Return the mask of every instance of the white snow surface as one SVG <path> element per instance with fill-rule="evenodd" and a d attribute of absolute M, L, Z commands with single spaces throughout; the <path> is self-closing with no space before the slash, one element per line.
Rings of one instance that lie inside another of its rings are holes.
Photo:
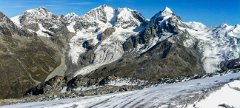
<path fill-rule="evenodd" d="M 239 48 L 240 44 L 238 40 L 239 40 L 240 36 L 240 29 L 239 25 L 233 26 L 231 26 L 224 24 L 218 27 L 214 28 L 208 28 L 204 25 L 200 23 L 196 22 L 188 22 L 190 23 L 185 23 L 187 24 L 189 28 L 185 28 L 181 27 L 179 29 L 186 30 L 191 34 L 188 38 L 184 43 L 185 47 L 190 47 L 194 45 L 198 39 L 198 42 L 199 40 L 198 46 L 203 56 L 202 60 L 203 62 L 204 68 L 208 73 L 212 73 L 220 70 L 220 64 L 222 61 L 236 59 L 239 57 Z"/>
<path fill-rule="evenodd" d="M 51 31 L 44 27 L 43 28 L 44 23 L 41 21 L 45 21 L 45 20 L 54 24 L 52 26 L 51 28 L 58 28 L 58 23 L 60 23 L 60 22 L 57 18 L 56 19 L 54 14 L 50 12 L 46 9 L 42 7 L 40 7 L 35 9 L 30 9 L 26 11 L 21 15 L 16 16 L 11 18 L 11 20 L 19 27 L 23 27 L 21 26 L 27 25 L 38 24 L 39 28 L 38 30 L 33 30 L 32 28 L 28 28 L 29 31 L 32 32 L 36 32 L 38 36 L 50 37 L 51 36 L 46 33 L 43 32 L 53 33 Z M 20 23 L 20 21 L 22 17 L 24 17 L 24 21 Z"/>
<path fill-rule="evenodd" d="M 131 27 L 133 27 L 131 26 L 136 27 L 141 25 L 141 21 L 140 23 L 139 19 L 136 19 L 133 14 L 133 10 L 132 10 L 128 8 L 118 8 L 117 11 L 116 21 L 115 26 L 118 27 L 126 28 L 130 26 Z M 140 17 L 142 17 L 141 15 Z"/>
<path fill-rule="evenodd" d="M 113 9 L 113 8 L 106 5 L 102 5 L 98 7 L 91 10 L 86 14 L 81 17 L 83 18 L 89 21 L 89 22 L 93 22 L 97 21 L 98 22 L 102 22 L 111 23 L 112 18 L 115 16 L 115 9 Z"/>
<path fill-rule="evenodd" d="M 23 13 L 26 14 L 31 15 L 33 17 L 39 19 L 51 18 L 53 15 L 52 13 L 47 10 L 43 7 L 41 7 L 34 9 L 30 9 Z"/>
<path fill-rule="evenodd" d="M 138 33 L 134 31 L 134 26 L 127 29 L 122 29 L 128 24 L 124 22 L 132 21 L 139 25 L 141 25 L 139 21 L 133 17 L 133 10 L 126 8 L 120 8 L 115 10 L 107 6 L 101 6 L 92 10 L 87 14 L 82 17 L 88 18 L 92 21 L 97 23 L 97 28 L 91 27 L 87 29 L 79 31 L 82 35 L 78 35 L 72 38 L 70 45 L 70 50 L 69 54 L 71 59 L 73 63 L 77 64 L 78 59 L 80 54 L 84 53 L 86 50 L 81 46 L 84 41 L 79 40 L 92 40 L 92 45 L 96 45 L 99 41 L 95 38 L 100 34 L 107 28 L 112 27 L 116 30 L 114 34 L 105 40 L 101 41 L 101 43 L 95 52 L 96 58 L 93 64 L 85 67 L 76 72 L 75 75 L 79 75 L 80 74 L 85 75 L 98 68 L 103 65 L 111 63 L 117 60 L 122 57 L 123 51 L 121 47 L 123 42 L 130 36 Z M 209 28 L 203 24 L 198 22 L 185 22 L 185 23 L 178 19 L 168 7 L 154 16 L 151 20 L 148 26 L 151 26 L 152 22 L 154 24 L 158 19 L 161 27 L 161 23 L 169 23 L 167 19 L 171 18 L 176 21 L 178 28 L 182 30 L 187 30 L 190 34 L 184 43 L 185 47 L 193 47 L 198 40 L 198 46 L 203 56 L 202 59 L 204 69 L 209 73 L 212 73 L 220 70 L 220 63 L 227 60 L 235 59 L 239 57 L 239 49 L 240 45 L 239 43 L 240 29 L 239 25 L 234 26 L 222 25 L 216 28 Z M 161 36 L 152 38 L 148 44 L 149 45 L 138 45 L 136 49 L 132 49 L 138 53 L 146 52 L 146 51 L 154 46 L 158 43 L 168 38 L 174 34 L 166 32 L 165 34 L 161 34 Z M 93 32 L 99 28 L 98 32 Z M 130 35 L 122 35 L 128 33 Z M 104 16 L 105 13 L 108 16 Z M 159 17 L 163 19 L 159 20 Z M 101 20 L 107 20 L 105 22 Z M 187 26 L 185 28 L 184 24 Z M 116 18 L 116 20 L 112 20 Z M 111 22 L 115 21 L 115 23 Z M 121 26 L 117 25 L 120 24 Z"/>
<path fill-rule="evenodd" d="M 185 24 L 187 24 L 191 29 L 198 30 L 203 30 L 207 28 L 208 27 L 203 24 L 202 23 L 193 21 L 194 22 L 185 22 Z"/>
<path fill-rule="evenodd" d="M 19 16 L 12 17 L 11 19 L 14 23 L 15 24 L 19 27 L 21 27 L 21 24 L 19 18 L 21 16 L 17 15 Z"/>
<path fill-rule="evenodd" d="M 205 99 L 198 101 L 200 102 L 195 102 L 195 104 L 194 104 L 196 108 L 222 108 L 221 105 L 225 105 L 224 104 L 232 108 L 240 108 L 240 102 L 239 104 L 240 94 L 240 80 L 236 80 L 236 81 L 231 82 L 225 85 L 219 90 L 216 91 L 212 93 L 207 97 Z M 188 104 L 188 108 L 193 108 L 193 104 L 189 105 Z"/>
<path fill-rule="evenodd" d="M 89 73 L 106 64 L 112 63 L 122 57 L 122 56 L 124 52 L 122 46 L 123 42 L 132 35 L 138 33 L 133 31 L 134 28 L 125 29 L 119 28 L 114 28 L 117 30 L 113 34 L 106 39 L 100 42 L 99 46 L 97 48 L 94 53 L 95 53 L 95 56 L 94 63 L 82 68 L 76 72 L 75 72 L 74 76 L 76 76 L 80 74 L 83 75 L 85 75 Z M 84 36 L 80 34 L 78 36 L 71 38 L 73 39 L 77 39 L 75 40 L 71 40 L 74 41 L 70 43 L 70 57 L 72 57 L 73 62 L 76 64 L 80 54 L 84 53 L 86 50 L 82 47 L 82 43 L 85 41 L 81 41 L 82 40 L 84 40 Z M 92 44 L 95 45 L 99 42 L 98 41 L 95 37 L 99 34 L 91 32 L 90 34 L 84 33 L 81 34 L 83 34 L 87 36 L 90 36 L 85 38 L 87 40 L 93 40 Z M 80 39 L 80 41 L 76 41 L 76 40 L 78 40 Z M 77 33 L 81 33 L 82 32 L 79 32 Z"/>
<path fill-rule="evenodd" d="M 52 37 L 46 33 L 43 32 L 47 32 L 52 33 L 51 31 L 45 29 L 42 25 L 43 24 L 38 24 L 39 26 L 39 30 L 37 31 L 36 32 L 38 36 L 48 37 Z M 29 29 L 29 31 L 33 31 L 31 30 Z"/>
<path fill-rule="evenodd" d="M 36 23 L 37 20 L 52 19 L 54 15 L 52 15 L 54 14 L 50 12 L 46 9 L 42 7 L 41 7 L 34 9 L 30 9 L 24 12 L 25 13 L 21 16 L 26 16 L 25 19 L 26 17 L 25 21 L 26 20 L 28 24 L 35 23 Z"/>
<path fill-rule="evenodd" d="M 98 68 L 103 65 L 111 63 L 121 58 L 124 52 L 122 48 L 122 44 L 131 36 L 136 35 L 139 31 L 134 30 L 141 25 L 141 21 L 139 19 L 135 18 L 133 14 L 138 14 L 133 11 L 133 10 L 126 8 L 122 8 L 114 9 L 111 7 L 104 5 L 98 7 L 93 9 L 89 12 L 86 14 L 82 16 L 80 16 L 80 19 L 83 19 L 87 23 L 96 25 L 85 28 L 80 29 L 75 31 L 76 35 L 72 37 L 69 44 L 70 48 L 69 55 L 68 53 L 70 60 L 71 58 L 72 63 L 77 64 L 78 62 L 79 56 L 87 51 L 88 50 L 81 45 L 87 40 L 90 44 L 94 46 L 98 45 L 96 50 L 95 51 L 95 56 L 94 63 L 82 68 L 76 72 L 75 72 L 74 76 L 81 74 L 81 75 L 85 75 Z M 96 38 L 102 34 L 107 28 L 111 28 L 111 27 L 115 29 L 114 33 L 103 40 L 99 40 Z M 74 21 L 67 26 L 69 30 L 69 31 L 74 32 L 73 28 L 74 24 Z M 129 25 L 130 23 L 134 23 L 134 25 Z"/>
<path fill-rule="evenodd" d="M 150 19 L 150 24 L 149 22 L 148 26 L 152 26 L 158 21 L 161 23 L 166 21 L 168 19 L 172 17 L 173 15 L 174 17 L 172 10 L 170 8 L 166 7 L 165 9 L 156 14 Z M 161 18 L 161 20 L 158 19 Z"/>
<path fill-rule="evenodd" d="M 152 107 L 167 108 L 169 104 L 173 105 L 177 105 L 177 107 L 181 108 L 182 106 L 183 105 L 178 105 L 178 100 L 173 100 L 178 97 L 182 97 L 186 98 L 191 97 L 197 94 L 202 94 L 202 91 L 210 88 L 220 86 L 224 83 L 228 83 L 231 80 L 240 78 L 240 73 L 230 73 L 221 76 L 219 75 L 207 78 L 198 79 L 189 81 L 170 84 L 163 84 L 159 85 L 156 87 L 147 88 L 142 90 L 138 90 L 127 92 L 103 95 L 91 96 L 82 97 L 78 98 L 67 99 L 57 100 L 38 102 L 23 103 L 3 106 L 0 107 L 3 108 L 32 108 L 36 107 L 41 108 L 63 108 L 70 107 L 85 108 L 92 107 L 111 108 L 115 107 L 118 108 L 123 107 L 127 108 L 142 107 Z M 231 93 L 235 94 L 236 93 L 229 90 L 224 94 L 231 94 Z M 236 85 L 237 84 L 231 83 L 230 84 L 231 87 L 235 87 Z M 219 99 L 224 98 L 229 98 L 227 97 L 222 97 Z M 211 108 L 207 106 L 203 108 Z M 225 85 L 224 88 L 225 90 Z"/>
<path fill-rule="evenodd" d="M 164 10 L 163 10 L 161 15 L 164 16 L 172 15 L 173 13 L 171 9 L 167 7 L 166 6 Z"/>
<path fill-rule="evenodd" d="M 75 33 L 76 32 L 74 28 L 74 26 L 76 22 L 71 22 L 67 27 L 69 31 Z"/>
<path fill-rule="evenodd" d="M 64 16 L 64 17 L 67 21 L 69 23 L 73 22 L 76 18 L 81 17 L 79 16 L 75 13 L 69 13 Z"/>

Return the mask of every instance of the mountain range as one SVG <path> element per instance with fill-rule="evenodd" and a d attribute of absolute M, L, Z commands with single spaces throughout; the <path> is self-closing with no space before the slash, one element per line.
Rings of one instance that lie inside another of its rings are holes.
<path fill-rule="evenodd" d="M 55 15 L 46 9 L 42 7 L 25 11 L 22 15 L 9 18 L 0 12 L 0 82 L 0 98 L 12 98 L 21 97 L 25 95 L 32 95 L 67 92 L 75 92 L 79 89 L 87 94 L 95 94 L 90 92 L 90 88 L 95 87 L 94 89 L 102 89 L 98 92 L 106 93 L 124 90 L 128 90 L 140 88 L 136 86 L 162 82 L 181 80 L 191 77 L 202 76 L 208 74 L 225 72 L 231 69 L 240 69 L 240 60 L 239 56 L 240 52 L 240 25 L 231 26 L 226 24 L 221 25 L 217 27 L 208 27 L 201 23 L 197 22 L 185 22 L 167 7 L 154 15 L 150 20 L 145 19 L 140 12 L 127 8 L 119 8 L 115 9 L 105 4 L 91 10 L 87 13 L 81 16 L 74 13 L 59 16 Z M 116 84 L 110 84 L 119 80 L 130 85 L 126 87 Z M 108 87 L 110 85 L 116 88 Z"/>

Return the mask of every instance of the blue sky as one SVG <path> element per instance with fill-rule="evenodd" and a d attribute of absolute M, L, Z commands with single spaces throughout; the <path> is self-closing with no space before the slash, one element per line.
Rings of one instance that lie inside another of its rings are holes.
<path fill-rule="evenodd" d="M 86 13 L 90 10 L 100 5 L 105 4 L 111 6 L 115 8 L 124 7 L 128 7 L 132 9 L 140 11 L 147 19 L 151 18 L 155 14 L 166 7 L 171 8 L 174 13 L 179 16 L 185 21 L 198 21 L 210 26 L 216 26 L 225 23 L 233 25 L 240 24 L 240 0 L 0 0 L 0 10 L 8 16 L 11 17 L 23 13 L 25 10 L 40 7 L 45 7 L 52 12 L 58 15 L 67 13 L 74 12 L 80 15 L 82 15 Z"/>

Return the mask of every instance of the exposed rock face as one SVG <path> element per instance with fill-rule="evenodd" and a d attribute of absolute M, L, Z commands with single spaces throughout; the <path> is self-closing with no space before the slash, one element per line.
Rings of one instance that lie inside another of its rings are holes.
<path fill-rule="evenodd" d="M 117 15 L 115 20 L 116 20 L 115 26 L 117 27 L 121 27 L 125 29 L 131 27 L 137 27 L 141 25 L 144 25 L 145 24 L 145 20 L 144 18 L 139 12 L 131 10 L 132 9 L 126 8 L 120 8 L 116 10 L 116 11 L 118 15 Z"/>
<path fill-rule="evenodd" d="M 41 82 L 44 81 L 47 76 L 58 66 L 60 62 L 58 53 L 52 48 L 43 43 L 42 40 L 37 37 L 35 33 L 30 33 L 29 31 L 20 29 L 12 23 L 13 22 L 0 12 L 0 44 L 1 48 L 0 53 L 0 83 L 0 98 L 17 97 L 22 97 L 25 92 L 32 87 Z"/>
<path fill-rule="evenodd" d="M 101 40 L 99 41 L 104 40 L 106 39 L 115 32 L 115 28 L 110 28 L 112 27 L 108 28 L 103 32 L 103 33 L 99 35 L 98 40 Z"/>
<path fill-rule="evenodd" d="M 135 77 L 142 80 L 146 80 L 155 82 L 159 81 L 163 78 L 168 78 L 175 79 L 181 76 L 186 76 L 184 77 L 203 74 L 206 73 L 201 65 L 201 55 L 196 48 L 187 48 L 183 45 L 184 37 L 189 34 L 183 33 L 173 35 L 167 39 L 157 44 L 146 52 L 142 53 L 138 56 L 131 56 L 136 53 L 131 53 L 132 49 L 136 48 L 140 43 L 149 43 L 150 38 L 156 36 L 157 30 L 146 29 L 146 32 L 143 32 L 142 36 L 150 36 L 145 38 L 141 39 L 141 35 L 136 37 L 131 37 L 123 46 L 125 50 L 130 52 L 125 54 L 121 59 L 113 63 L 103 66 L 95 71 L 88 76 L 94 78 L 110 76 L 127 77 Z M 155 31 L 154 33 L 149 32 L 151 31 Z"/>
<path fill-rule="evenodd" d="M 179 77 L 188 77 L 196 75 L 201 75 L 207 72 L 213 72 L 224 71 L 230 69 L 239 69 L 239 53 L 240 39 L 239 37 L 240 25 L 230 26 L 225 25 L 215 28 L 208 28 L 200 23 L 185 23 L 168 8 L 166 8 L 155 15 L 148 22 L 139 12 L 126 8 L 120 8 L 116 9 L 103 5 L 93 9 L 83 16 L 79 16 L 73 13 L 63 16 L 57 16 L 50 12 L 44 8 L 39 8 L 26 11 L 24 14 L 13 18 L 14 23 L 0 12 L 0 54 L 1 66 L 0 81 L 5 82 L 0 85 L 0 94 L 5 94 L 1 98 L 17 96 L 15 97 L 20 97 L 29 89 L 28 93 L 35 95 L 47 93 L 50 94 L 57 92 L 61 92 L 65 88 L 70 91 L 79 87 L 87 87 L 97 85 L 103 86 L 102 92 L 107 93 L 103 90 L 115 91 L 128 90 L 128 88 L 114 88 L 114 90 L 104 89 L 106 83 L 115 78 L 120 78 L 139 79 L 150 82 L 158 82 L 164 79 L 179 79 Z M 37 84 L 39 86 L 32 87 Z"/>
<path fill-rule="evenodd" d="M 54 22 L 56 25 L 57 18 L 58 17 L 54 15 L 46 9 L 44 8 L 36 8 L 38 9 L 34 9 L 26 11 L 23 15 L 19 17 L 19 18 L 21 25 L 29 29 L 37 31 L 38 29 L 39 31 L 39 27 L 38 22 L 42 22 L 42 26 L 45 28 L 49 28 L 53 26 Z M 35 25 L 35 27 L 30 25 L 33 25 L 31 24 Z M 34 27 L 35 28 L 30 28 L 30 27 Z"/>
<path fill-rule="evenodd" d="M 47 81 L 40 84 L 35 87 L 32 88 L 27 91 L 25 95 L 36 95 L 45 94 L 43 93 L 48 94 L 46 93 L 50 94 L 53 94 L 57 92 L 61 92 L 62 88 L 67 85 L 66 84 L 64 77 L 60 76 L 56 76 Z"/>
<path fill-rule="evenodd" d="M 104 5 L 98 7 L 91 10 L 86 14 L 77 18 L 71 22 L 69 26 L 72 26 L 76 31 L 76 35 L 72 37 L 69 43 L 70 48 L 69 52 L 69 60 L 70 64 L 66 73 L 67 75 L 72 74 L 75 76 L 79 74 L 85 75 L 101 66 L 112 62 L 120 58 L 124 52 L 121 45 L 129 37 L 138 33 L 144 26 L 143 26 L 146 21 L 139 13 L 130 9 L 126 8 L 112 9 L 114 8 Z M 85 46 L 90 44 L 90 48 Z M 140 27 L 141 29 L 136 29 Z"/>
<path fill-rule="evenodd" d="M 222 71 L 226 71 L 230 69 L 240 69 L 240 59 L 232 59 L 234 60 L 229 60 L 222 62 L 221 62 L 220 66 L 221 64 L 221 67 Z"/>

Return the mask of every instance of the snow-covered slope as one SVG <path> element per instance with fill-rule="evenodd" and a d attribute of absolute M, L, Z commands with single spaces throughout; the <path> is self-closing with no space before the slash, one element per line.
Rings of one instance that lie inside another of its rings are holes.
<path fill-rule="evenodd" d="M 145 19 L 137 12 L 127 8 L 112 9 L 114 8 L 104 5 L 98 7 L 93 9 L 89 12 L 86 14 L 82 16 L 79 21 L 76 21 L 70 24 L 75 24 L 77 25 L 82 22 L 80 20 L 82 20 L 87 25 L 86 27 L 82 26 L 78 27 L 81 29 L 77 29 L 76 36 L 72 37 L 69 44 L 70 46 L 69 56 L 73 63 L 77 64 L 78 63 L 78 59 L 81 54 L 86 52 L 88 49 L 83 47 L 83 43 L 87 41 L 88 41 L 90 45 L 92 45 L 97 48 L 94 52 L 95 56 L 94 62 L 88 66 L 84 67 L 75 73 L 75 75 L 81 74 L 84 75 L 96 69 L 105 64 L 108 64 L 121 58 L 124 52 L 122 48 L 122 44 L 124 43 L 126 39 L 133 35 L 135 35 L 142 29 L 134 30 L 138 27 L 141 27 L 141 24 L 145 22 Z M 109 29 L 110 28 L 114 29 L 114 31 L 113 32 L 108 34 L 108 36 L 103 37 L 102 34 L 105 30 Z"/>
<path fill-rule="evenodd" d="M 157 23 L 158 21 L 160 23 L 165 21 L 169 19 L 170 17 L 175 16 L 172 14 L 174 14 L 170 8 L 166 7 L 166 8 L 155 15 L 150 19 L 150 24 L 149 25 L 151 26 Z"/>
<path fill-rule="evenodd" d="M 69 13 L 64 16 L 64 21 L 65 19 L 67 23 L 71 23 L 72 22 L 78 18 L 81 17 L 75 13 Z"/>
<path fill-rule="evenodd" d="M 59 19 L 60 18 L 49 11 L 46 8 L 40 7 L 35 9 L 30 9 L 26 11 L 21 15 L 16 16 L 11 18 L 11 19 L 17 26 L 27 28 L 28 30 L 32 32 L 36 32 L 39 36 L 50 37 L 52 36 L 50 35 L 54 33 L 50 30 L 53 29 L 55 29 L 61 26 L 62 23 L 61 22 Z"/>
<path fill-rule="evenodd" d="M 41 20 L 42 19 L 49 18 L 49 19 L 53 17 L 53 14 L 46 9 L 44 8 L 35 8 L 37 9 L 32 9 L 25 11 L 27 12 L 23 13 L 32 17 L 28 17 L 29 20 L 33 20 L 34 21 L 36 19 Z"/>
<path fill-rule="evenodd" d="M 63 44 L 68 44 L 70 48 L 67 55 L 71 63 L 75 65 L 79 65 L 79 59 L 80 55 L 85 53 L 90 50 L 82 45 L 87 42 L 94 49 L 94 59 L 90 65 L 84 66 L 80 66 L 81 68 L 74 74 L 76 75 L 80 74 L 84 75 L 96 69 L 105 64 L 111 63 L 121 58 L 124 53 L 122 46 L 125 41 L 131 36 L 135 36 L 146 29 L 150 32 L 158 31 L 153 37 L 144 36 L 149 38 L 148 42 L 139 44 L 131 51 L 140 54 L 146 52 L 162 41 L 178 33 L 182 33 L 186 30 L 188 34 L 184 43 L 185 47 L 194 47 L 197 43 L 199 51 L 202 55 L 203 68 L 209 73 L 215 72 L 221 70 L 221 63 L 228 60 L 239 58 L 240 25 L 232 26 L 224 25 L 214 28 L 210 28 L 199 22 L 183 22 L 180 17 L 176 16 L 172 10 L 167 7 L 155 15 L 148 21 L 137 11 L 126 8 L 121 8 L 115 9 L 106 5 L 102 5 L 91 10 L 83 16 L 76 15 L 74 12 L 61 17 L 55 15 L 44 8 L 40 8 L 28 10 L 23 14 L 12 18 L 16 25 L 27 28 L 31 31 L 36 32 L 40 36 L 51 37 L 54 32 L 58 31 L 65 27 L 70 32 L 74 33 L 75 36 L 71 37 L 71 39 Z M 108 31 L 106 37 L 101 35 L 106 31 Z M 109 31 L 110 28 L 115 30 Z"/>
<path fill-rule="evenodd" d="M 58 100 L 58 99 L 50 101 L 36 102 L 25 103 L 3 106 L 1 107 L 6 108 L 19 108 L 34 107 L 55 108 L 78 107 L 78 108 L 95 107 L 99 107 L 110 108 L 114 107 L 119 108 L 125 107 L 127 108 L 132 107 L 130 108 L 145 107 L 153 107 L 166 108 L 170 107 L 183 108 L 186 104 L 190 104 L 187 100 L 197 95 L 205 95 L 204 90 L 211 88 L 220 86 L 225 83 L 229 82 L 231 80 L 240 78 L 240 73 L 232 73 L 224 75 L 206 78 L 193 80 L 182 82 L 170 84 L 163 84 L 156 87 L 146 88 L 146 89 L 127 92 L 112 94 L 105 95 L 91 96 L 77 98 Z M 225 93 L 230 96 L 235 94 L 234 98 L 238 96 L 240 91 L 235 91 L 227 87 L 228 85 L 226 85 L 219 91 L 226 91 L 224 89 L 231 90 L 220 95 L 218 91 L 210 96 L 206 100 L 210 99 L 217 94 L 217 96 L 225 95 Z M 228 84 L 230 87 L 235 87 L 240 85 L 232 85 L 236 82 Z M 233 97 L 220 97 L 216 100 L 227 98 L 228 100 Z M 204 108 L 210 108 L 210 105 L 214 104 L 205 104 Z M 240 105 L 235 102 L 239 102 L 232 100 L 232 103 L 235 103 L 237 108 Z M 201 104 L 199 102 L 199 107 Z M 235 81 L 238 82 L 240 81 Z"/>
<path fill-rule="evenodd" d="M 198 101 L 193 105 L 188 105 L 188 108 L 193 108 L 194 105 L 194 107 L 195 108 L 218 108 L 222 107 L 229 108 L 240 108 L 240 102 L 239 104 L 240 94 L 240 80 L 236 80 L 236 81 L 231 82 L 225 85 L 219 90 L 216 91 L 212 93 L 204 99 Z"/>
<path fill-rule="evenodd" d="M 66 46 L 63 54 L 65 59 L 63 64 L 66 64 L 66 77 L 70 71 L 70 77 L 92 77 L 97 80 L 101 79 L 105 80 L 109 76 L 114 75 L 118 72 L 119 77 L 125 77 L 129 78 L 138 77 L 135 73 L 141 75 L 139 68 L 142 67 L 141 72 L 145 72 L 142 76 L 146 75 L 146 80 L 151 82 L 151 78 L 155 77 L 154 81 L 162 80 L 162 77 L 168 77 L 172 75 L 177 77 L 182 75 L 189 76 L 204 73 L 202 67 L 209 73 L 216 72 L 221 70 L 221 64 L 225 61 L 231 60 L 239 58 L 240 37 L 240 25 L 233 26 L 223 25 L 214 28 L 210 28 L 201 23 L 195 22 L 183 22 L 180 17 L 176 16 L 172 10 L 167 7 L 155 15 L 148 21 L 137 11 L 126 8 L 121 8 L 115 9 L 106 5 L 102 5 L 81 16 L 71 13 L 64 16 L 57 16 L 50 12 L 44 8 L 31 9 L 18 16 L 12 18 L 15 24 L 32 32 L 36 32 L 40 36 L 50 37 L 41 39 L 50 39 L 54 44 Z M 67 106 L 70 105 L 97 106 L 94 100 L 98 100 L 99 105 L 105 105 L 109 107 L 113 105 L 121 107 L 142 106 L 158 106 L 165 105 L 173 99 L 180 96 L 185 96 L 194 95 L 204 89 L 212 87 L 233 78 L 237 78 L 240 74 L 233 74 L 229 75 L 201 80 L 197 80 L 169 85 L 161 85 L 157 87 L 138 91 L 129 92 L 121 94 L 104 95 L 103 97 L 89 97 L 70 100 L 68 101 L 75 101 L 79 100 L 81 101 L 68 104 L 62 103 Z M 100 74 L 88 74 L 98 69 Z M 51 103 L 57 103 L 61 101 L 50 102 L 50 106 L 55 106 Z M 71 78 L 69 82 L 64 81 L 63 85 L 70 82 Z M 119 99 L 119 102 L 114 103 L 112 102 Z M 172 66 L 177 66 L 172 70 Z M 200 71 L 191 71 L 196 69 Z M 38 105 L 43 103 L 35 103 Z"/>
<path fill-rule="evenodd" d="M 75 73 L 75 76 L 81 74 L 81 75 L 85 75 L 106 64 L 108 64 L 117 60 L 123 56 L 124 52 L 122 48 L 122 44 L 128 37 L 132 35 L 136 35 L 137 33 L 130 29 L 128 29 L 116 28 L 116 32 L 113 33 L 108 39 L 101 41 L 97 48 L 94 52 L 95 54 L 95 58 L 93 64 L 87 65 L 89 66 L 84 67 Z M 75 57 L 75 61 L 73 62 L 77 62 L 78 58 L 80 54 L 86 51 L 86 49 L 83 49 L 82 46 L 76 46 L 79 48 L 78 51 Z M 95 38 L 92 39 L 96 39 L 96 36 L 99 34 L 91 35 Z M 72 50 L 75 51 L 77 51 L 74 47 Z M 80 48 L 83 50 L 79 50 Z M 97 40 L 94 41 L 97 42 Z M 71 49 L 70 52 L 71 53 Z M 71 43 L 70 44 L 71 46 Z"/>
<path fill-rule="evenodd" d="M 107 23 L 111 23 L 111 20 L 113 20 L 113 18 L 115 15 L 115 9 L 113 9 L 113 8 L 106 5 L 102 5 L 98 7 L 91 10 L 86 14 L 82 17 L 90 22 L 98 22 Z"/>
<path fill-rule="evenodd" d="M 11 20 L 19 27 L 21 27 L 20 19 L 19 21 L 20 16 L 14 16 L 16 17 L 12 17 Z"/>
<path fill-rule="evenodd" d="M 201 30 L 208 29 L 206 28 L 208 27 L 203 24 L 199 22 L 194 22 L 196 21 L 192 22 L 185 22 L 186 25 L 191 29 L 197 30 Z"/>
<path fill-rule="evenodd" d="M 230 26 L 225 24 L 215 28 L 209 28 L 202 24 L 197 22 L 190 22 L 185 24 L 189 25 L 188 26 L 188 28 L 180 28 L 183 30 L 187 30 L 190 34 L 190 38 L 185 41 L 185 45 L 186 47 L 190 47 L 192 46 L 198 41 L 199 52 L 201 52 L 203 57 L 202 56 L 203 65 L 206 71 L 206 72 L 210 73 L 218 71 L 222 70 L 221 69 L 220 65 L 223 61 L 235 59 L 239 58 L 239 47 L 240 43 L 239 40 L 240 32 L 239 25 L 234 26 Z"/>

